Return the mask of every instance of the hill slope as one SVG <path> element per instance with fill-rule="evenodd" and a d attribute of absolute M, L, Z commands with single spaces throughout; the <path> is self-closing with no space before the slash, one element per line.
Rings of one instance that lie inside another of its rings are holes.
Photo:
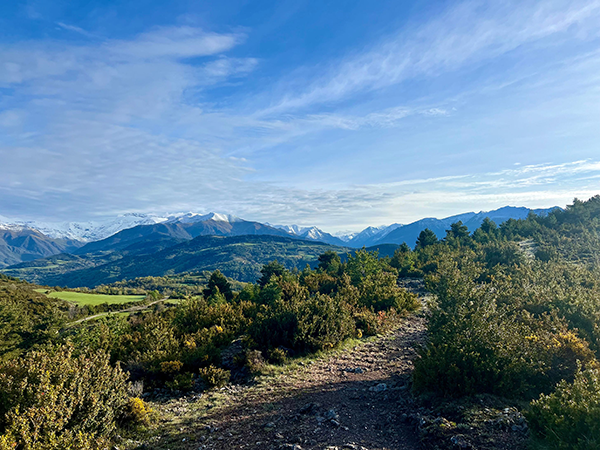
<path fill-rule="evenodd" d="M 253 281 L 259 276 L 262 265 L 276 259 L 288 268 L 302 268 L 307 264 L 315 265 L 319 255 L 328 250 L 344 253 L 347 249 L 322 243 L 268 235 L 247 235 L 230 237 L 218 236 L 202 236 L 148 255 L 137 255 L 125 256 L 117 260 L 93 267 L 70 271 L 66 273 L 43 275 L 37 278 L 39 283 L 72 287 L 86 286 L 91 287 L 116 281 L 146 276 L 159 276 L 218 269 L 227 276 L 240 281 Z M 10 270 L 6 273 L 16 274 L 15 270 Z M 85 257 L 84 261 L 78 260 L 78 264 L 85 264 Z"/>
<path fill-rule="evenodd" d="M 4 267 L 24 261 L 30 261 L 63 252 L 73 251 L 82 245 L 80 242 L 66 239 L 54 239 L 47 236 L 36 230 L 24 227 L 5 227 L 0 229 L 0 268 Z"/>
<path fill-rule="evenodd" d="M 80 255 L 92 253 L 123 250 L 134 245 L 140 247 L 159 241 L 174 244 L 200 236 L 224 236 L 259 235 L 290 236 L 287 232 L 270 227 L 261 223 L 241 220 L 231 221 L 210 219 L 194 222 L 185 222 L 181 221 L 170 223 L 164 223 L 149 225 L 141 225 L 121 231 L 105 239 L 87 244 L 75 252 Z"/>

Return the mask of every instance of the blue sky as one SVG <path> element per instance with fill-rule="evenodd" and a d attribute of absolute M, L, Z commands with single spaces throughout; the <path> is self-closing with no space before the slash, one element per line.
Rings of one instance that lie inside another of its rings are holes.
<path fill-rule="evenodd" d="M 0 215 L 23 219 L 86 220 L 130 212 L 220 211 L 253 220 L 319 226 L 328 231 L 361 229 L 368 225 L 409 222 L 427 216 L 441 217 L 467 211 L 491 210 L 504 205 L 550 207 L 600 193 L 600 1 L 349 1 L 88 1 L 36 0 L 0 3 Z"/>

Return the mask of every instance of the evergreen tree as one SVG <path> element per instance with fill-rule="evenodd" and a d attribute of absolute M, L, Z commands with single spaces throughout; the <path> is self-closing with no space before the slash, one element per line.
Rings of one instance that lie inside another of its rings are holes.
<path fill-rule="evenodd" d="M 427 228 L 421 231 L 416 242 L 415 250 L 421 249 L 426 247 L 437 243 L 438 241 L 437 237 L 433 231 Z"/>
<path fill-rule="evenodd" d="M 205 298 L 217 295 L 218 292 L 225 300 L 229 301 L 233 299 L 233 293 L 231 289 L 231 285 L 227 279 L 219 270 L 215 270 L 211 275 L 207 287 L 204 291 Z"/>

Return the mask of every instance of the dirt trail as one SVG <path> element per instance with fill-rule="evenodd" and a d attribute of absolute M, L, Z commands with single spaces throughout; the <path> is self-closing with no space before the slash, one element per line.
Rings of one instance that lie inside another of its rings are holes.
<path fill-rule="evenodd" d="M 414 408 L 409 386 L 416 346 L 424 342 L 426 323 L 424 313 L 418 313 L 405 319 L 399 327 L 388 334 L 346 350 L 324 356 L 277 375 L 261 378 L 257 384 L 250 386 L 230 386 L 217 391 L 175 399 L 166 399 L 151 405 L 159 411 L 163 421 L 160 427 L 161 435 L 150 440 L 143 448 L 162 449 L 213 449 L 217 450 L 249 449 L 338 450 L 347 449 L 390 450 L 414 450 L 421 448 L 414 428 L 402 422 L 402 414 L 409 414 Z"/>

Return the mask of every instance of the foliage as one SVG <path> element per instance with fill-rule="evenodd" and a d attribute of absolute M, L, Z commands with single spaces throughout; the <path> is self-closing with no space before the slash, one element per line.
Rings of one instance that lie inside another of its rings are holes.
<path fill-rule="evenodd" d="M 437 305 L 433 308 L 429 326 L 431 341 L 421 352 L 421 358 L 415 365 L 414 379 L 415 387 L 420 390 L 431 390 L 447 396 L 471 395 L 478 393 L 492 393 L 507 396 L 524 396 L 529 398 L 548 391 L 561 379 L 572 377 L 577 368 L 577 360 L 591 364 L 596 359 L 587 342 L 569 329 L 569 324 L 560 314 L 558 309 L 543 311 L 534 309 L 529 295 L 542 291 L 535 284 L 523 283 L 531 274 L 529 267 L 512 269 L 510 276 L 497 271 L 491 278 L 485 275 L 487 267 L 478 261 L 477 255 L 466 254 L 460 259 L 444 262 L 436 275 L 429 278 L 430 284 L 436 285 Z M 548 277 L 553 272 L 551 267 L 541 267 L 534 273 Z"/>
<path fill-rule="evenodd" d="M 600 388 L 598 366 L 600 349 L 600 195 L 585 201 L 576 200 L 564 210 L 554 210 L 546 216 L 531 214 L 524 220 L 508 220 L 498 227 L 489 219 L 470 236 L 457 224 L 452 226 L 443 242 L 417 249 L 410 258 L 414 268 L 425 273 L 426 286 L 436 294 L 429 321 L 429 342 L 420 350 L 413 377 L 415 390 L 448 397 L 469 396 L 488 393 L 509 397 L 519 401 L 535 398 L 527 415 L 531 428 L 546 446 L 557 449 L 589 449 L 600 447 Z M 405 254 L 394 263 L 397 268 L 404 267 L 408 259 Z"/>
<path fill-rule="evenodd" d="M 427 228 L 421 231 L 417 239 L 415 249 L 416 250 L 422 249 L 428 246 L 436 244 L 438 241 L 437 237 L 433 231 Z"/>
<path fill-rule="evenodd" d="M 107 355 L 101 352 L 90 352 L 75 356 L 71 345 L 45 351 L 35 351 L 23 358 L 4 362 L 0 368 L 0 430 L 3 444 L 9 449 L 11 444 L 24 449 L 48 449 L 69 448 L 92 449 L 101 447 L 115 432 L 120 419 L 128 403 L 127 376 L 120 368 L 111 366 Z"/>
<path fill-rule="evenodd" d="M 596 368 L 583 371 L 579 369 L 572 384 L 563 380 L 551 395 L 542 395 L 539 399 L 532 402 L 530 410 L 527 415 L 532 430 L 553 449 L 586 450 L 600 447 L 600 371 Z"/>
<path fill-rule="evenodd" d="M 231 286 L 229 282 L 225 276 L 218 270 L 215 270 L 211 275 L 207 286 L 203 293 L 206 298 L 220 294 L 222 295 L 225 301 L 231 301 L 233 298 L 233 294 Z"/>
<path fill-rule="evenodd" d="M 58 332 L 64 325 L 68 317 L 69 305 L 62 300 L 49 298 L 42 294 L 35 291 L 32 285 L 0 274 L 0 360 L 15 357 L 35 345 L 53 340 Z"/>
<path fill-rule="evenodd" d="M 141 399 L 137 397 L 133 397 L 129 398 L 123 409 L 122 415 L 120 419 L 121 425 L 125 427 L 149 426 L 154 415 L 154 411 Z"/>
<path fill-rule="evenodd" d="M 199 372 L 202 379 L 208 386 L 213 387 L 222 387 L 228 383 L 231 375 L 230 371 L 211 365 L 207 367 L 201 368 Z"/>

